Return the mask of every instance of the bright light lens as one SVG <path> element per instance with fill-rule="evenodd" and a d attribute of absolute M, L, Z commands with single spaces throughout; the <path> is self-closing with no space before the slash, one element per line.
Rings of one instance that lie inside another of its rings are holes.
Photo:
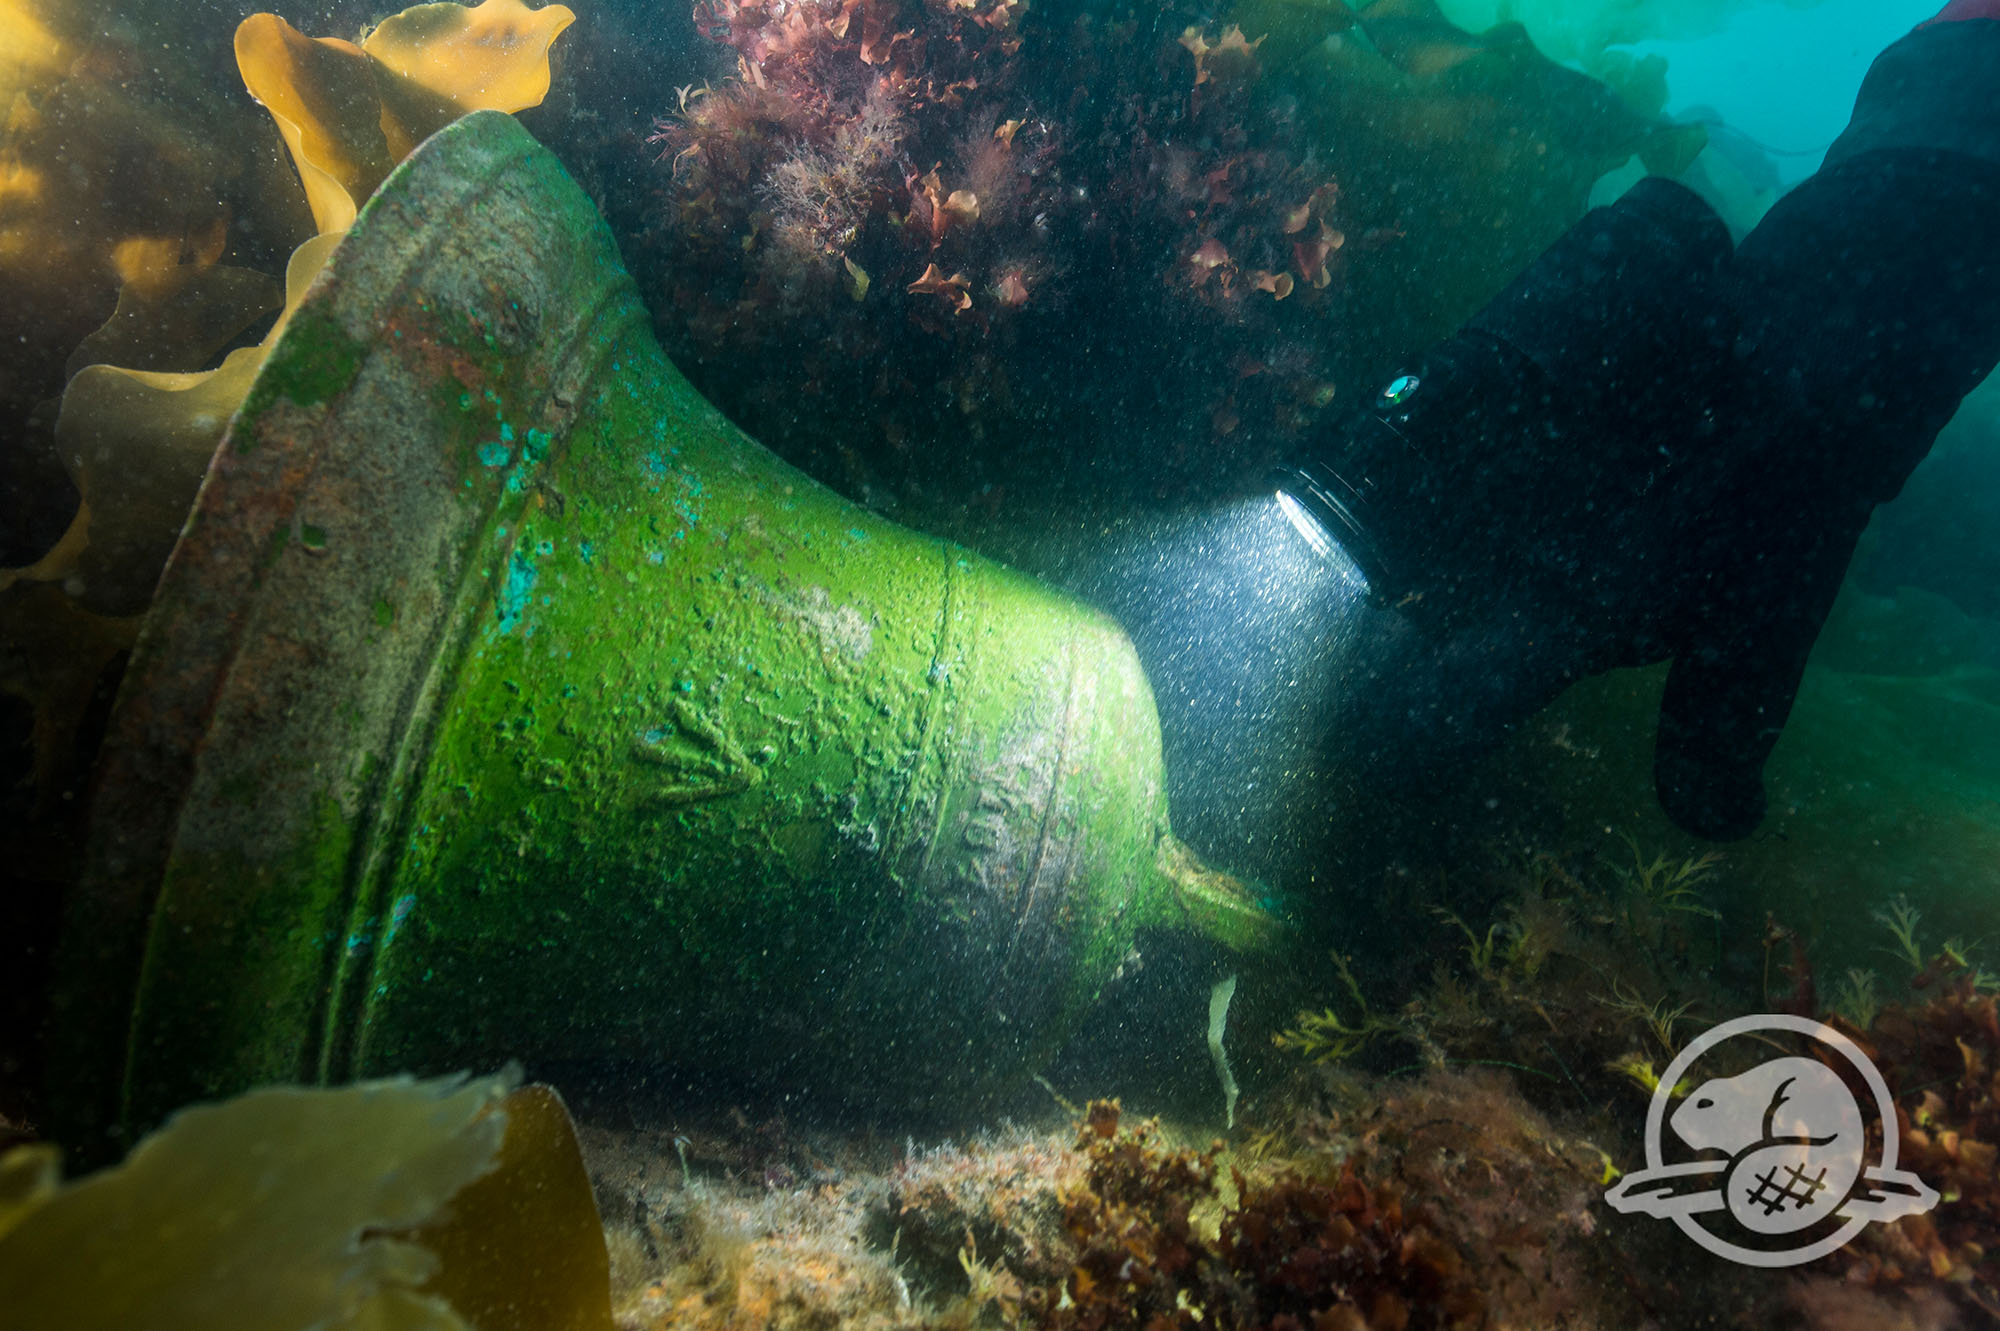
<path fill-rule="evenodd" d="M 1326 526 L 1293 495 L 1281 489 L 1275 492 L 1279 505 L 1292 526 L 1341 583 L 1359 594 L 1367 594 L 1369 590 L 1368 578 L 1343 544 L 1336 540 Z"/>
<path fill-rule="evenodd" d="M 1334 542 L 1324 526 L 1289 493 L 1280 490 L 1275 494 L 1280 507 L 1295 529 L 1318 555 L 1325 556 L 1331 554 L 1334 548 Z"/>

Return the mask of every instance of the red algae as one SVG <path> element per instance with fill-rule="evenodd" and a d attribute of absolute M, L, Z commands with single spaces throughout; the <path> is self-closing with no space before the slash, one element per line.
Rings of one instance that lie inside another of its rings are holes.
<path fill-rule="evenodd" d="M 1880 1305 L 1915 1326 L 1974 1325 L 2000 1318 L 2000 1257 L 1992 1238 L 2000 1228 L 2000 1032 L 2000 999 L 1984 987 L 1985 979 L 1946 949 L 1916 973 L 1924 988 L 1940 989 L 1926 1000 L 1887 1006 L 1866 1029 L 1835 1017 L 1845 1033 L 1862 1045 L 1887 1081 L 1896 1102 L 1900 1163 L 1940 1193 L 1939 1205 L 1926 1213 L 1868 1227 L 1839 1257 L 1845 1268 L 1841 1284 L 1873 1288 Z M 1800 1297 L 1808 1305 L 1821 1298 L 1809 1280 Z M 1878 1124 L 1871 1151 L 1880 1150 Z"/>
<path fill-rule="evenodd" d="M 1087 463 L 1095 498 L 1184 498 L 1246 487 L 1331 410 L 1461 319 L 1584 210 L 1591 182 L 1665 132 L 1600 85 L 1552 65 L 1506 34 L 1468 38 L 1426 2 L 1325 12 L 1301 21 L 1285 6 L 1019 4 L 1019 0 L 705 0 L 694 9 L 697 29 L 732 58 L 732 73 L 672 89 L 650 144 L 660 160 L 642 226 L 627 247 L 670 350 L 706 395 L 787 457 L 876 503 L 925 497 L 947 506 L 1015 484 L 1032 491 Z M 1349 23 L 1322 51 L 1288 30 L 1304 20 L 1320 38 Z"/>
<path fill-rule="evenodd" d="M 1638 1325 L 1648 1311 L 1628 1292 L 1634 1274 L 1598 1229 L 1594 1208 L 1603 1155 L 1554 1127 L 1499 1075 L 1443 1073 L 1379 1081 L 1311 1068 L 1261 1107 L 1269 1128 L 1247 1143 L 1191 1145 L 1154 1118 L 1133 1123 L 1117 1101 L 1091 1101 L 1068 1132 L 1013 1128 L 927 1149 L 800 1138 L 789 1150 L 811 1173 L 771 1174 L 768 1133 L 751 1127 L 648 1134 L 585 1133 L 607 1215 L 624 1326 L 1179 1328 L 1608 1328 Z"/>
<path fill-rule="evenodd" d="M 981 451 L 1001 452 L 1000 440 L 1159 407 L 1200 422 L 1222 407 L 1294 435 L 1330 400 L 1325 361 L 1340 331 L 1339 191 L 1325 161 L 1257 106 L 1256 48 L 1235 29 L 1203 29 L 1029 11 L 1016 0 L 822 0 L 764 6 L 717 0 L 696 9 L 699 28 L 737 53 L 736 78 L 682 91 L 652 140 L 667 174 L 651 234 L 662 289 L 652 295 L 678 355 L 710 392 L 787 401 L 787 419 L 758 424 L 783 452 L 849 484 L 899 483 L 950 460 L 961 482 L 981 476 Z M 1233 379 L 1231 355 L 1247 343 L 1273 370 L 1251 385 Z M 917 451 L 914 439 L 950 442 Z"/>

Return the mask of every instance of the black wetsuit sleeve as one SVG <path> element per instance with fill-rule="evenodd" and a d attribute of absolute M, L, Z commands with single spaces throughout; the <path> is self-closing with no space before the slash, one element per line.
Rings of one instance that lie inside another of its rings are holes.
<path fill-rule="evenodd" d="M 1873 506 L 1894 497 L 1964 397 L 2000 360 L 2000 41 L 2000 22 L 1979 20 L 1920 30 L 1883 52 L 1865 83 L 1852 122 L 1821 171 L 1780 201 L 1740 245 L 1728 279 L 1740 370 L 1729 443 L 1730 485 L 1717 496 L 1704 525 L 1712 533 L 1695 593 L 1683 604 L 1656 748 L 1655 779 L 1663 806 L 1689 831 L 1725 839 L 1753 829 L 1763 808 L 1761 771 L 1790 709 L 1812 646 Z"/>
<path fill-rule="evenodd" d="M 1713 634 L 1673 659 L 1661 704 L 1654 751 L 1654 788 L 1663 810 L 1683 829 L 1713 841 L 1737 840 L 1753 832 L 1766 812 L 1762 770 L 1789 717 L 1814 642 L 1842 582 L 1861 523 L 1851 519 L 1843 528 L 1825 531 L 1802 548 L 1770 553 L 1765 573 L 1783 594 L 1749 596 L 1726 631 Z"/>

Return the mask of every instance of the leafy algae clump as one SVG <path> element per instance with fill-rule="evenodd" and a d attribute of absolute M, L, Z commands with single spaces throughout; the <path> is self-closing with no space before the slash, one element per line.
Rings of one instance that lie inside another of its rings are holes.
<path fill-rule="evenodd" d="M 25 1146 L 0 1159 L 0 1302 L 11 1325 L 75 1329 L 144 1326 L 162 1331 L 238 1328 L 541 1328 L 580 1331 L 610 1327 L 607 1261 L 586 1176 L 561 1102 L 543 1087 L 507 1093 L 504 1079 L 454 1080 L 398 1079 L 329 1090 L 274 1088 L 183 1111 L 115 1167 L 59 1188 L 49 1147 Z"/>

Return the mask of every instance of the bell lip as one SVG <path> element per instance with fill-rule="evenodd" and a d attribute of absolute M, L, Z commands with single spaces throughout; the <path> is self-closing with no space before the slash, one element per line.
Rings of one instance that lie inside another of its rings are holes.
<path fill-rule="evenodd" d="M 292 705 L 283 689 L 259 678 L 258 664 L 282 655 L 289 643 L 327 634 L 310 605 L 286 603 L 263 586 L 274 559 L 297 553 L 300 516 L 361 513 L 328 460 L 329 450 L 377 446 L 371 441 L 339 438 L 322 420 L 367 368 L 367 357 L 346 332 L 405 294 L 403 272 L 427 258 L 430 248 L 408 242 L 519 174 L 547 170 L 534 139 L 509 114 L 482 110 L 460 118 L 420 143 L 372 194 L 268 355 L 225 432 L 142 622 L 94 769 L 85 859 L 62 925 L 55 984 L 59 1010 L 48 1077 L 53 1113 L 71 1125 L 82 1159 L 104 1163 L 174 1107 L 136 1087 L 134 1060 L 153 1053 L 137 1014 L 149 988 L 149 957 L 162 895 L 185 842 L 184 821 L 200 817 L 219 780 L 210 762 L 219 717 L 268 691 L 272 710 Z M 341 1070 L 342 953 L 336 948 L 321 965 L 328 996 L 301 1023 L 289 1075 L 310 1078 Z M 341 820 L 358 830 L 346 860 L 358 866 L 394 833 L 396 782 L 368 781 Z M 427 511 L 459 513 L 458 502 L 402 468 L 429 453 L 414 447 L 389 451 L 349 480 L 422 497 Z M 456 586 L 441 604 L 422 666 L 465 645 L 452 626 L 459 609 Z M 290 788 L 263 787 L 259 800 L 295 815 L 320 788 L 317 774 Z M 334 718 L 357 679 L 325 671 L 340 687 L 309 697 L 312 715 Z M 365 917 L 372 884 L 366 872 L 344 886 L 340 912 Z M 412 692 L 398 734 L 423 732 L 423 696 Z M 430 190 L 431 208 L 409 206 L 417 190 Z"/>

